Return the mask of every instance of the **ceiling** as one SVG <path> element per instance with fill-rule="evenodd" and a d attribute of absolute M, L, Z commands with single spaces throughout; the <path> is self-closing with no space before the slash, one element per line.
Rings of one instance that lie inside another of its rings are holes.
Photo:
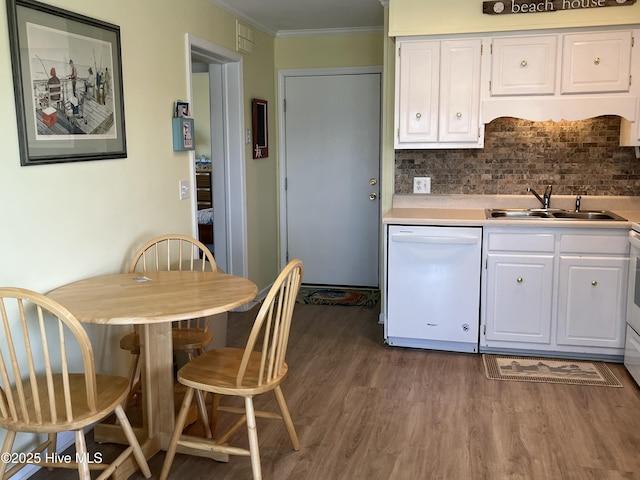
<path fill-rule="evenodd" d="M 285 35 L 289 33 L 303 34 L 311 31 L 340 29 L 347 30 L 382 29 L 384 22 L 382 0 L 210 0 L 210 1 L 233 14 L 243 21 L 274 35 Z"/>

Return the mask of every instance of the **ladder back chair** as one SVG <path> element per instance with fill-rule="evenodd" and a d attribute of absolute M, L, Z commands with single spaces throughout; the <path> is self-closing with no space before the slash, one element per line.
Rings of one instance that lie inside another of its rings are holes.
<path fill-rule="evenodd" d="M 128 380 L 124 377 L 96 374 L 93 350 L 87 334 L 80 322 L 64 307 L 44 295 L 21 288 L 0 288 L 0 318 L 3 337 L 0 341 L 0 426 L 8 431 L 0 453 L 2 457 L 12 453 L 14 441 L 18 432 L 37 434 L 41 443 L 32 451 L 16 458 L 50 468 L 77 468 L 80 480 L 90 480 L 90 469 L 104 470 L 97 478 L 106 479 L 132 454 L 146 478 L 151 478 L 151 473 L 143 453 L 121 404 L 128 394 Z M 110 464 L 90 463 L 83 428 L 107 417 L 114 412 L 130 445 Z M 71 430 L 75 433 L 76 461 L 72 463 L 56 461 L 57 433 Z M 0 480 L 13 476 L 27 464 L 8 465 L 3 461 L 0 467 Z"/>
<path fill-rule="evenodd" d="M 176 234 L 168 234 L 151 239 L 139 248 L 134 255 L 129 266 L 129 273 L 139 272 L 180 271 L 217 271 L 217 266 L 214 258 L 209 249 L 202 243 L 196 239 L 186 235 Z M 173 323 L 172 334 L 173 352 L 185 352 L 190 361 L 204 352 L 204 348 L 212 342 L 213 338 L 209 330 L 211 316 L 193 319 Z M 129 373 L 130 385 L 130 393 L 127 404 L 141 391 L 139 387 L 140 367 L 140 337 L 138 332 L 135 330 L 120 339 L 120 348 L 129 351 L 133 356 Z M 205 433 L 210 438 L 210 433 L 205 411 L 204 399 L 198 394 L 198 406 Z"/>
<path fill-rule="evenodd" d="M 177 448 L 181 446 L 185 452 L 199 451 L 225 453 L 232 455 L 250 456 L 254 480 L 262 479 L 256 424 L 256 417 L 283 420 L 294 450 L 300 450 L 299 441 L 280 385 L 286 376 L 289 367 L 285 361 L 293 312 L 303 273 L 303 263 L 299 260 L 292 260 L 282 271 L 273 284 L 256 317 L 245 348 L 221 348 L 208 351 L 188 363 L 178 371 L 178 381 L 188 387 L 177 419 L 175 429 L 168 448 L 160 478 L 167 480 Z M 198 390 L 214 393 L 212 408 L 212 426 L 216 423 L 217 411 L 223 411 L 243 415 L 231 429 L 214 440 L 181 435 L 193 396 Z M 280 413 L 254 411 L 253 397 L 274 390 Z M 249 450 L 227 445 L 229 438 L 246 423 L 248 432 Z M 219 405 L 219 397 L 226 395 L 244 398 L 245 408 L 233 408 Z"/>

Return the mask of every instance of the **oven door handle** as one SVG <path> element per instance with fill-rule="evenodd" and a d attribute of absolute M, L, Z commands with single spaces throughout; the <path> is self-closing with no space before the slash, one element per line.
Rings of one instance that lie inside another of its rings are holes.
<path fill-rule="evenodd" d="M 632 231 L 629 235 L 629 240 L 632 246 L 637 248 L 640 249 L 640 235 Z"/>

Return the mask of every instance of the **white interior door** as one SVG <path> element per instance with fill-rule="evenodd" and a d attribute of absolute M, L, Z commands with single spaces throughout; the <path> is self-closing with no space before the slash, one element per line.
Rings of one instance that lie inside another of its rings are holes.
<path fill-rule="evenodd" d="M 282 88 L 286 104 L 284 115 L 284 158 L 286 226 L 285 237 L 287 259 L 300 258 L 305 264 L 304 283 L 311 284 L 365 286 L 378 286 L 379 230 L 380 110 L 381 73 L 320 74 L 284 77 Z"/>

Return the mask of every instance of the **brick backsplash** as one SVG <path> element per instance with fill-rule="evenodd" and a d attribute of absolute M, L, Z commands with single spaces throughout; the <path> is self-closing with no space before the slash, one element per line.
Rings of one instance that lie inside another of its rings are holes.
<path fill-rule="evenodd" d="M 431 194 L 524 194 L 527 187 L 531 186 L 539 190 L 546 184 L 554 184 L 554 193 L 569 195 L 589 195 L 632 196 L 640 195 L 640 159 L 636 159 L 634 149 L 630 147 L 619 147 L 620 116 L 605 116 L 582 121 L 535 122 L 512 118 L 499 118 L 486 125 L 484 149 L 395 150 L 395 193 L 401 194 L 412 193 L 414 176 L 431 176 Z"/>

